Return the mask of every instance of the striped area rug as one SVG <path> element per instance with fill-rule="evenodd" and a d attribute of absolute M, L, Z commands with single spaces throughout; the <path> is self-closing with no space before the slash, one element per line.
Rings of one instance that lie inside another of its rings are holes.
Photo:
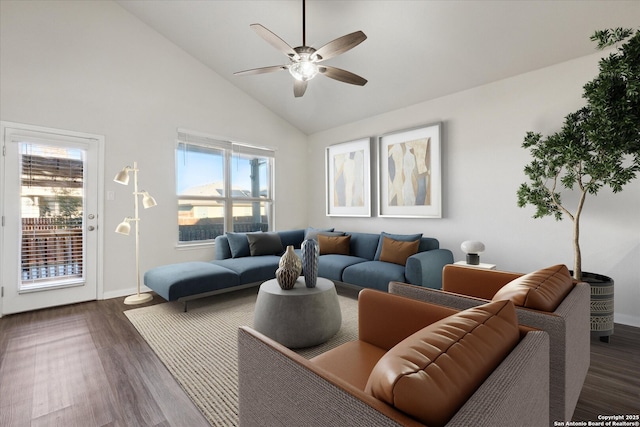
<path fill-rule="evenodd" d="M 253 310 L 257 295 L 257 288 L 251 288 L 189 302 L 189 311 L 184 313 L 182 303 L 166 303 L 124 311 L 126 315 L 212 426 L 238 426 L 237 328 L 242 325 L 253 326 Z M 303 357 L 310 358 L 345 342 L 357 339 L 357 300 L 339 295 L 342 317 L 342 328 L 328 343 L 307 349 L 297 350 Z"/>

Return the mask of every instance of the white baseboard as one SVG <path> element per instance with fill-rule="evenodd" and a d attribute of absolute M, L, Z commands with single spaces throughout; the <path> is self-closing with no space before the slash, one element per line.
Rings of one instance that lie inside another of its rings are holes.
<path fill-rule="evenodd" d="M 614 322 L 617 323 L 636 327 L 640 327 L 640 317 L 624 314 L 614 313 Z"/>
<path fill-rule="evenodd" d="M 102 299 L 108 299 L 124 297 L 138 293 L 136 288 L 131 288 L 129 289 L 124 289 L 113 291 L 108 292 L 104 292 Z M 152 292 L 152 290 L 142 284 L 141 288 L 141 292 Z"/>

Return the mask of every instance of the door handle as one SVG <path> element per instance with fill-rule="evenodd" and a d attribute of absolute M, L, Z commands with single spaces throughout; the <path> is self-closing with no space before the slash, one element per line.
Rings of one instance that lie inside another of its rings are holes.
<path fill-rule="evenodd" d="M 95 229 L 95 227 L 93 226 L 88 226 L 88 230 L 90 231 L 94 231 Z"/>

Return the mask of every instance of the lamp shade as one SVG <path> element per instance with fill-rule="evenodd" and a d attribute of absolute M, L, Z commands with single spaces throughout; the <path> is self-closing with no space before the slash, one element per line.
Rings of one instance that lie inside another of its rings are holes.
<path fill-rule="evenodd" d="M 485 248 L 485 245 L 481 242 L 468 240 L 470 241 L 465 241 L 461 244 L 461 248 L 464 253 L 469 254 L 478 254 L 484 252 Z"/>
<path fill-rule="evenodd" d="M 119 172 L 118 172 L 114 179 L 115 182 L 125 185 L 128 185 L 129 179 L 129 173 L 130 168 L 128 166 L 124 168 Z"/>
<path fill-rule="evenodd" d="M 462 251 L 466 253 L 466 260 L 467 264 L 472 265 L 479 265 L 479 261 L 480 259 L 479 254 L 485 251 L 485 245 L 481 242 L 468 240 L 470 241 L 464 241 L 461 245 Z"/>
<path fill-rule="evenodd" d="M 129 218 L 125 218 L 125 220 L 119 224 L 118 225 L 115 231 L 117 233 L 125 235 L 129 235 L 131 229 L 130 222 L 129 224 L 130 219 Z"/>
<path fill-rule="evenodd" d="M 140 192 L 143 196 L 142 202 L 143 206 L 145 209 L 153 207 L 157 205 L 157 203 L 153 197 L 149 195 L 149 193 L 145 191 Z"/>

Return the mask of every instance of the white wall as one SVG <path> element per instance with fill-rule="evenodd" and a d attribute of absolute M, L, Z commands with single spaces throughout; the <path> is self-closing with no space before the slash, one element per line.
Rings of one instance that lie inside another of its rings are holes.
<path fill-rule="evenodd" d="M 420 232 L 439 239 L 442 247 L 452 249 L 457 261 L 465 258 L 459 247 L 462 241 L 470 239 L 484 241 L 487 251 L 481 255 L 481 261 L 497 264 L 499 269 L 526 272 L 561 262 L 572 268 L 571 223 L 568 219 L 558 222 L 551 218 L 532 219 L 534 208 L 517 208 L 516 193 L 519 183 L 526 182 L 522 167 L 530 161 L 529 152 L 520 147 L 526 131 L 531 130 L 547 134 L 559 129 L 566 114 L 582 106 L 582 85 L 596 75 L 599 53 L 586 57 L 357 122 L 310 136 L 308 152 L 311 194 L 325 194 L 324 164 L 315 160 L 324 156 L 325 147 L 332 144 L 436 122 L 443 122 L 443 219 L 351 218 L 325 217 L 324 197 L 309 199 L 309 223 L 315 226 L 330 226 L 340 230 L 404 232 Z M 588 197 L 583 215 L 581 241 L 583 256 L 583 270 L 611 276 L 616 281 L 615 310 L 617 322 L 640 326 L 640 178 L 616 195 L 605 189 L 596 197 Z"/>
<path fill-rule="evenodd" d="M 141 212 L 142 271 L 157 265 L 190 260 L 210 260 L 213 256 L 213 248 L 182 251 L 176 250 L 177 224 L 174 167 L 174 147 L 177 127 L 190 129 L 275 148 L 277 168 L 276 187 L 287 189 L 277 193 L 276 221 L 279 228 L 302 227 L 306 225 L 306 209 L 299 201 L 299 194 L 304 194 L 306 177 L 305 166 L 297 159 L 304 158 L 306 136 L 288 124 L 151 29 L 114 2 L 96 1 L 1 1 L 0 63 L 0 120 L 99 134 L 106 136 L 105 192 L 115 191 L 115 200 L 104 200 L 104 297 L 129 294 L 135 285 L 134 240 L 114 233 L 115 227 L 124 217 L 133 215 L 131 188 L 114 183 L 112 179 L 121 168 L 137 159 L 140 170 L 140 185 L 157 199 L 158 207 Z"/>

